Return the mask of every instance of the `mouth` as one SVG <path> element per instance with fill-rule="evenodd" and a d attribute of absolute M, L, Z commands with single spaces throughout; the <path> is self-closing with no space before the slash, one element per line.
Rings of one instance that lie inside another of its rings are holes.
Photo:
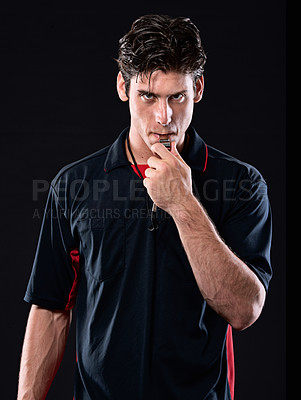
<path fill-rule="evenodd" d="M 151 135 L 154 137 L 159 141 L 161 139 L 169 139 L 176 134 L 172 132 L 170 133 L 163 133 L 155 132 L 151 132 Z"/>

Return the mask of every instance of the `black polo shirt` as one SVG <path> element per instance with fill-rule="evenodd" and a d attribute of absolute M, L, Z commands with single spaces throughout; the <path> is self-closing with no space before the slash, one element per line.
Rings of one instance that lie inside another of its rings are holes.
<path fill-rule="evenodd" d="M 229 324 L 212 310 L 204 300 L 199 290 L 173 220 L 167 213 L 159 209 L 157 213 L 158 230 L 149 232 L 151 203 L 143 184 L 126 157 L 125 148 L 126 128 L 112 145 L 62 169 L 51 184 L 32 272 L 25 297 L 26 301 L 46 308 L 64 310 L 77 306 L 77 362 L 75 382 L 75 400 L 97 399 L 124 400 L 231 400 L 226 339 Z M 270 264 L 271 216 L 265 181 L 255 168 L 206 145 L 190 126 L 188 148 L 182 156 L 191 168 L 195 194 L 204 206 L 226 244 L 249 266 L 267 289 L 272 274 Z"/>

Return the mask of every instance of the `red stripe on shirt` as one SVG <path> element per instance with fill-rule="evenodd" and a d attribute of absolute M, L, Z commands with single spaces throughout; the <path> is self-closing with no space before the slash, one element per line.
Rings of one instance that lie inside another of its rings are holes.
<path fill-rule="evenodd" d="M 145 179 L 145 171 L 148 167 L 149 168 L 148 164 L 141 164 L 137 166 L 139 167 L 138 168 L 140 172 L 144 179 Z M 135 165 L 131 165 L 135 173 L 139 176 L 139 174 L 137 170 Z"/>
<path fill-rule="evenodd" d="M 72 261 L 71 264 L 74 271 L 74 280 L 70 291 L 68 301 L 65 310 L 70 310 L 74 307 L 76 299 L 76 297 L 78 289 L 79 278 L 80 266 L 79 253 L 77 249 L 75 249 L 70 252 L 70 256 Z"/>
<path fill-rule="evenodd" d="M 234 400 L 234 393 L 235 377 L 234 356 L 233 338 L 232 333 L 232 328 L 229 324 L 226 337 L 227 358 L 228 366 L 228 381 L 230 390 L 231 398 L 233 400 Z"/>
<path fill-rule="evenodd" d="M 207 144 L 205 144 L 206 154 L 205 159 L 204 168 L 202 172 L 206 172 L 205 171 L 207 167 L 208 155 L 208 149 Z"/>

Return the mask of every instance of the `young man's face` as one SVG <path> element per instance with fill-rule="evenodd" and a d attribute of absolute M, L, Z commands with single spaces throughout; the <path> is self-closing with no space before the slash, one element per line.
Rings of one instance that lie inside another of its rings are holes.
<path fill-rule="evenodd" d="M 203 79 L 199 79 L 196 83 L 196 88 L 194 88 L 193 79 L 190 74 L 171 72 L 156 71 L 152 75 L 150 80 L 146 77 L 132 78 L 130 83 L 129 96 L 129 105 L 131 117 L 130 136 L 131 141 L 136 148 L 146 152 L 155 143 L 162 139 L 168 138 L 176 143 L 180 152 L 183 146 L 185 133 L 191 121 L 193 112 L 194 104 L 200 100 L 202 96 L 203 86 Z M 125 94 L 123 77 L 119 74 L 117 82 L 117 87 L 120 98 L 125 101 L 127 98 Z"/>

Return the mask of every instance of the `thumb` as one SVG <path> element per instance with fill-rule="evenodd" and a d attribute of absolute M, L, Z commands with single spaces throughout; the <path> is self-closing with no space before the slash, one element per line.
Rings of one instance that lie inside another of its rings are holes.
<path fill-rule="evenodd" d="M 174 141 L 172 141 L 171 144 L 170 152 L 174 155 L 176 156 L 180 156 L 180 155 L 176 146 L 176 142 Z"/>
<path fill-rule="evenodd" d="M 183 164 L 188 166 L 184 160 L 181 156 L 176 146 L 176 142 L 172 141 L 174 142 L 171 142 L 171 146 L 170 153 L 174 155 L 177 159 L 183 163 Z"/>

